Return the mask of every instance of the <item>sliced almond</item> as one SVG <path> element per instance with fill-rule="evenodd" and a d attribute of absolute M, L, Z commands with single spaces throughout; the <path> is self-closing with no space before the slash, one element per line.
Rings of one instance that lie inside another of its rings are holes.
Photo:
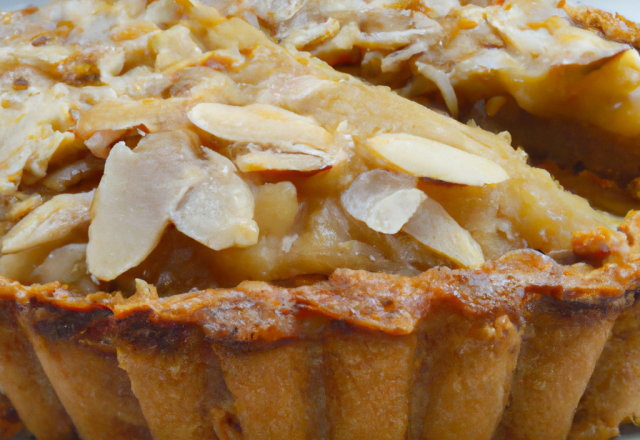
<path fill-rule="evenodd" d="M 85 141 L 85 144 L 90 151 L 97 157 L 103 159 L 107 159 L 109 152 L 109 147 L 117 141 L 122 136 L 126 133 L 127 129 L 120 129 L 116 130 L 100 130 L 94 133 L 90 138 Z"/>
<path fill-rule="evenodd" d="M 105 161 L 91 155 L 86 158 L 79 160 L 50 173 L 41 181 L 42 185 L 52 190 L 61 192 L 76 184 L 85 178 L 103 172 Z"/>
<path fill-rule="evenodd" d="M 182 25 L 176 25 L 165 31 L 158 33 L 151 38 L 151 46 L 157 54 L 155 62 L 156 70 L 162 71 L 184 59 L 201 55 L 203 51 L 192 37 L 191 31 L 186 27 Z"/>
<path fill-rule="evenodd" d="M 423 192 L 417 189 L 417 179 L 408 175 L 382 170 L 373 170 L 361 174 L 341 196 L 341 204 L 349 214 L 355 218 L 366 223 L 370 228 L 376 231 L 389 234 L 397 233 L 410 219 L 418 207 L 427 197 Z"/>
<path fill-rule="evenodd" d="M 235 168 L 229 160 L 218 154 L 201 148 L 197 136 L 191 132 L 175 131 L 147 135 L 132 152 L 124 143 L 116 144 L 107 160 L 104 173 L 92 210 L 93 220 L 89 230 L 87 257 L 90 272 L 104 280 L 110 280 L 142 262 L 156 246 L 169 222 L 173 221 L 179 230 L 213 249 L 254 244 L 258 237 L 258 229 L 253 219 L 253 196 L 248 186 L 235 173 Z"/>
<path fill-rule="evenodd" d="M 16 202 L 12 204 L 10 209 L 7 213 L 5 219 L 10 221 L 14 221 L 23 217 L 36 208 L 44 203 L 44 201 L 41 195 L 37 193 L 33 193 L 27 197 L 23 200 Z"/>
<path fill-rule="evenodd" d="M 185 128 L 190 125 L 185 113 L 194 104 L 190 100 L 179 98 L 170 98 L 168 99 L 147 99 L 135 101 L 123 101 L 113 100 L 100 103 L 83 112 L 79 120 L 76 131 L 82 139 L 92 139 L 89 143 L 96 152 L 98 157 L 102 157 L 106 153 L 105 149 L 108 143 L 117 140 L 115 136 L 119 131 L 144 125 L 149 132 L 153 133 L 161 130 L 166 131 Z M 111 131 L 108 135 L 101 134 L 98 138 L 93 138 L 96 132 Z"/>
<path fill-rule="evenodd" d="M 425 177 L 446 182 L 475 186 L 498 183 L 508 179 L 508 174 L 498 165 L 490 160 L 460 150 L 432 140 L 411 135 L 394 133 L 378 135 L 367 140 L 364 145 L 370 150 L 396 168 L 402 171 L 417 177 Z"/>
<path fill-rule="evenodd" d="M 426 199 L 421 204 L 414 215 L 402 229 L 421 243 L 435 252 L 448 258 L 462 267 L 475 267 L 484 264 L 483 252 L 477 242 L 473 239 L 468 231 L 464 229 L 446 212 L 442 206 L 432 199 Z"/>
<path fill-rule="evenodd" d="M 70 244 L 54 250 L 53 250 L 42 263 L 36 269 L 32 275 L 33 280 L 38 283 L 42 284 L 56 281 L 72 285 L 77 290 L 87 293 L 97 292 L 98 287 L 91 279 L 90 275 L 87 270 L 86 259 L 86 244 Z"/>
<path fill-rule="evenodd" d="M 275 153 L 268 151 L 255 151 L 236 157 L 235 162 L 241 172 L 248 172 L 268 170 L 282 170 L 311 171 L 321 169 L 325 166 L 322 158 L 315 156 L 301 154 Z"/>
<path fill-rule="evenodd" d="M 288 164 L 293 167 L 288 169 L 300 170 L 321 169 L 345 159 L 346 155 L 341 150 L 337 149 L 332 135 L 313 120 L 274 106 L 262 104 L 253 104 L 242 107 L 211 103 L 196 105 L 187 115 L 195 125 L 221 139 L 242 144 L 251 144 L 254 149 L 272 150 L 272 155 L 251 155 L 240 160 L 238 165 L 245 169 L 258 170 L 283 169 Z M 278 158 L 275 154 L 283 154 L 308 155 L 319 159 L 306 159 L 290 157 Z M 315 168 L 310 167 L 315 164 Z"/>
<path fill-rule="evenodd" d="M 297 144 L 307 145 L 322 151 L 327 151 L 331 149 L 333 141 L 331 134 L 310 118 L 304 117 L 272 105 L 258 104 L 253 104 L 241 107 L 215 103 L 202 103 L 195 106 L 188 114 L 189 119 L 200 128 L 222 139 L 237 142 L 274 146 L 281 148 L 284 152 L 298 152 L 292 147 Z"/>
<path fill-rule="evenodd" d="M 89 209 L 95 192 L 91 191 L 86 193 L 57 195 L 31 212 L 11 229 L 2 240 L 2 253 L 13 253 L 28 249 L 39 245 L 66 237 L 77 228 L 89 226 L 90 218 Z"/>
<path fill-rule="evenodd" d="M 122 141 L 114 146 L 105 164 L 105 170 L 92 207 L 92 221 L 89 231 L 89 242 L 87 250 L 87 260 L 89 271 L 100 279 L 111 280 L 143 261 L 156 246 L 169 222 L 170 212 L 189 188 L 191 183 L 184 176 L 185 165 L 196 160 L 196 140 L 183 131 L 176 131 L 149 135 L 142 139 L 133 152 Z"/>
<path fill-rule="evenodd" d="M 249 246 L 257 243 L 259 230 L 257 224 L 253 221 L 254 209 L 254 200 L 250 187 L 236 174 L 234 164 L 226 158 L 210 150 L 204 150 L 207 159 L 205 177 L 185 194 L 170 215 L 172 221 L 180 231 L 214 250 L 219 250 L 235 246 Z"/>

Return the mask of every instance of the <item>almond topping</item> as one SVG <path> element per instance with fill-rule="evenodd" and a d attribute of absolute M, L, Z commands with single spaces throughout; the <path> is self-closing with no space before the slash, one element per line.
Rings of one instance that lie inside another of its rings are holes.
<path fill-rule="evenodd" d="M 180 129 L 190 125 L 186 117 L 186 111 L 193 105 L 191 100 L 179 98 L 170 98 L 166 99 L 147 99 L 136 101 L 106 101 L 93 106 L 88 110 L 82 113 L 76 131 L 82 139 L 87 139 L 87 146 L 99 157 L 106 158 L 108 145 L 124 133 L 123 130 L 144 125 L 149 132 L 153 133 L 161 130 L 166 131 Z M 95 137 L 96 132 L 101 132 Z"/>
<path fill-rule="evenodd" d="M 86 193 L 57 195 L 31 212 L 11 229 L 2 240 L 2 253 L 13 253 L 28 249 L 42 244 L 64 238 L 76 229 L 88 225 L 90 221 L 89 209 L 95 192 L 91 191 Z"/>
<path fill-rule="evenodd" d="M 184 163 L 195 159 L 192 141 L 184 132 L 173 132 L 147 136 L 141 140 L 135 151 L 130 150 L 122 141 L 114 146 L 106 162 L 104 172 L 92 208 L 92 221 L 89 231 L 89 243 L 87 249 L 87 260 L 89 271 L 100 279 L 111 280 L 143 261 L 156 246 L 169 222 L 169 212 L 188 188 L 180 184 Z"/>
<path fill-rule="evenodd" d="M 90 138 L 85 141 L 85 145 L 93 154 L 95 156 L 102 159 L 106 159 L 109 154 L 109 147 L 113 144 L 126 133 L 127 129 L 119 129 L 117 130 L 100 130 L 95 132 Z"/>
<path fill-rule="evenodd" d="M 202 54 L 202 50 L 193 38 L 189 28 L 181 25 L 176 25 L 165 31 L 157 34 L 152 37 L 150 42 L 152 47 L 157 54 L 155 65 L 156 70 L 161 71 L 166 69 L 184 59 L 197 56 Z"/>
<path fill-rule="evenodd" d="M 442 206 L 432 199 L 426 199 L 421 204 L 414 215 L 403 228 L 405 232 L 430 249 L 450 259 L 457 264 L 463 267 L 474 267 L 482 265 L 484 260 L 481 248 L 471 236 L 469 232 L 464 229 L 446 212 Z"/>
<path fill-rule="evenodd" d="M 214 250 L 219 250 L 234 246 L 248 246 L 256 244 L 258 240 L 258 225 L 253 221 L 254 209 L 254 199 L 250 188 L 235 172 L 235 166 L 226 158 L 210 150 L 204 150 L 207 161 L 202 180 L 187 192 L 182 199 L 171 213 L 171 219 L 180 231 Z"/>
<path fill-rule="evenodd" d="M 240 171 L 247 172 L 269 170 L 282 170 L 311 171 L 324 168 L 324 161 L 320 157 L 302 154 L 276 153 L 268 151 L 257 151 L 238 156 L 235 161 Z"/>
<path fill-rule="evenodd" d="M 367 148 L 393 166 L 402 171 L 417 177 L 424 177 L 447 182 L 475 186 L 498 183 L 508 179 L 508 175 L 499 165 L 485 158 L 468 153 L 447 145 L 428 139 L 406 134 L 382 134 L 369 139 L 364 143 Z"/>
<path fill-rule="evenodd" d="M 91 279 L 87 271 L 86 260 L 86 244 L 70 244 L 57 249 L 50 253 L 41 265 L 37 267 L 32 276 L 35 282 L 43 284 L 56 281 L 68 284 L 72 284 L 75 289 L 86 293 L 95 292 L 98 288 Z"/>
<path fill-rule="evenodd" d="M 243 170 L 252 170 L 287 169 L 300 170 L 321 169 L 346 159 L 346 155 L 335 146 L 333 136 L 311 118 L 304 117 L 271 105 L 253 104 L 242 107 L 213 103 L 197 104 L 187 115 L 195 125 L 221 139 L 242 144 L 251 144 L 252 152 L 246 157 L 242 155 L 237 164 Z M 317 160 L 290 157 L 278 158 L 276 154 L 309 155 Z M 260 155 L 258 149 L 270 150 L 271 155 Z M 293 168 L 284 168 L 289 165 Z"/>
<path fill-rule="evenodd" d="M 417 179 L 408 175 L 381 170 L 373 170 L 361 174 L 342 195 L 341 202 L 346 211 L 355 218 L 366 223 L 370 228 L 378 232 L 393 234 L 398 232 L 410 219 L 418 207 L 427 197 L 423 192 L 416 188 L 417 184 Z"/>
<path fill-rule="evenodd" d="M 106 163 L 104 175 L 101 181 L 92 210 L 93 220 L 89 230 L 89 243 L 87 251 L 87 260 L 90 272 L 104 280 L 111 280 L 143 261 L 156 246 L 169 222 L 173 221 L 181 232 L 215 249 L 239 245 L 244 246 L 256 243 L 258 235 L 257 226 L 253 220 L 253 199 L 250 189 L 235 173 L 235 168 L 229 160 L 212 151 L 201 148 L 196 135 L 185 130 L 146 135 L 133 152 L 122 142 L 115 145 Z"/>

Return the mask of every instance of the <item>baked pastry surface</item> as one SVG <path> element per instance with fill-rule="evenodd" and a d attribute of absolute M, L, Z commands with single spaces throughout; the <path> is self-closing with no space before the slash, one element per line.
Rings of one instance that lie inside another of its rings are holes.
<path fill-rule="evenodd" d="M 509 134 L 496 135 L 456 120 L 334 69 L 283 41 L 280 46 L 263 31 L 296 17 L 283 9 L 270 21 L 248 10 L 220 11 L 196 1 L 58 2 L 47 8 L 4 15 L 0 61 L 4 147 L 0 153 L 0 189 L 4 198 L 0 302 L 0 384 L 27 427 L 40 439 L 190 438 L 566 438 L 607 438 L 636 413 L 632 389 L 606 380 L 607 376 L 638 385 L 636 373 L 625 368 L 634 349 L 635 297 L 638 281 L 638 218 L 632 213 L 624 220 L 592 208 L 584 199 L 564 190 L 546 171 L 528 165 L 526 153 L 511 146 Z M 627 48 L 566 24 L 559 27 L 601 49 L 606 59 L 624 54 Z M 379 12 L 370 8 L 363 15 L 368 21 Z"/>

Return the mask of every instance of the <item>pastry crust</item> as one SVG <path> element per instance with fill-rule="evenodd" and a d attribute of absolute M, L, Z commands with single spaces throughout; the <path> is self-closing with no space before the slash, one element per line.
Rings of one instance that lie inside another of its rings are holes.
<path fill-rule="evenodd" d="M 22 430 L 23 426 L 15 409 L 14 409 L 6 396 L 0 394 L 0 438 L 5 439 L 9 439 L 13 437 Z"/>
<path fill-rule="evenodd" d="M 583 6 L 573 6 L 566 3 L 563 7 L 575 23 L 586 29 L 598 32 L 608 39 L 632 45 L 637 48 L 640 46 L 640 30 L 637 24 L 631 21 L 626 19 L 618 14 L 614 14 L 594 8 Z"/>
<path fill-rule="evenodd" d="M 194 292 L 160 300 L 151 286 L 139 284 L 138 293 L 130 299 L 104 294 L 85 296 L 74 295 L 55 284 L 31 289 L 5 281 L 1 291 L 4 300 L 16 299 L 20 316 L 40 360 L 81 435 L 86 438 L 122 437 L 133 438 L 228 438 L 338 438 L 404 438 L 456 438 L 465 437 L 490 438 L 499 423 L 507 439 L 526 428 L 530 438 L 564 438 L 571 426 L 571 417 L 616 317 L 634 299 L 626 294 L 638 284 L 638 260 L 593 271 L 560 265 L 534 251 L 518 251 L 476 270 L 433 269 L 413 278 L 344 270 L 317 284 L 288 288 L 262 283 L 245 283 L 234 289 Z M 559 381 L 543 376 L 559 370 L 567 381 Z M 80 389 L 90 389 L 100 394 L 102 405 Z M 110 423 L 98 426 L 91 418 L 99 415 Z M 556 407 L 543 410 L 535 402 L 552 402 Z M 540 346 L 546 347 L 547 356 L 540 358 Z M 127 393 L 129 381 L 137 399 Z M 472 417 L 460 424 L 461 413 Z M 512 398 L 503 416 L 510 389 Z M 540 390 L 540 380 L 545 380 L 548 386 Z"/>
<path fill-rule="evenodd" d="M 37 358 L 36 354 L 16 316 L 16 305 L 4 298 L 0 303 L 0 371 L 3 378 L 2 385 L 6 393 L 12 397 L 12 403 L 24 421 L 27 428 L 39 439 L 67 439 L 72 440 L 77 438 L 73 425 Z M 17 433 L 15 424 L 11 425 L 13 434 L 9 438 Z M 38 406 L 32 403 L 39 402 Z"/>

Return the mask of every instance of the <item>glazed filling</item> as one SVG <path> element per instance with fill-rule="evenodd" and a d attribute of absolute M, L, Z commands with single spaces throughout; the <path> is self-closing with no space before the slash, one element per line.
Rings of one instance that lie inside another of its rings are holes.
<path fill-rule="evenodd" d="M 528 166 L 525 153 L 510 146 L 508 134 L 496 135 L 468 126 L 330 68 L 293 47 L 278 46 L 260 30 L 256 15 L 225 19 L 214 9 L 196 2 L 131 0 L 117 3 L 88 1 L 56 1 L 51 7 L 3 15 L 0 88 L 3 149 L 0 153 L 0 191 L 3 196 L 0 274 L 23 283 L 60 282 L 79 292 L 112 291 L 134 292 L 136 278 L 155 284 L 162 295 L 236 284 L 245 280 L 282 280 L 311 275 L 328 275 L 339 267 L 413 276 L 435 266 L 475 267 L 515 249 L 533 248 L 559 259 L 583 258 L 597 265 L 624 252 L 625 238 L 615 230 L 616 220 L 591 208 L 585 200 L 563 190 L 545 171 Z M 585 233 L 598 230 L 597 238 L 585 239 Z M 324 49 L 339 56 L 340 47 Z"/>

